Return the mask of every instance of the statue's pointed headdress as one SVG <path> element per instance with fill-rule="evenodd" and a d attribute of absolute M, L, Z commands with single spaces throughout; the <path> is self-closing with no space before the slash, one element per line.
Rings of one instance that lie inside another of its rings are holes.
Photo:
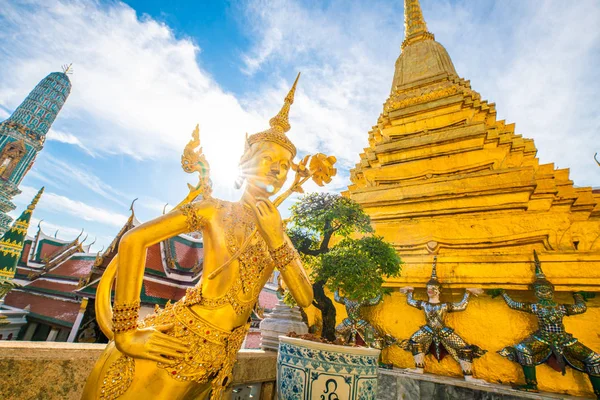
<path fill-rule="evenodd" d="M 533 284 L 533 286 L 540 285 L 548 285 L 553 287 L 553 284 L 549 281 L 547 280 L 545 275 L 542 269 L 540 260 L 539 259 L 536 251 L 534 250 L 533 252 L 534 256 L 535 274 L 535 278 L 536 278 Z"/>
<path fill-rule="evenodd" d="M 246 151 L 252 144 L 263 141 L 270 141 L 278 144 L 291 152 L 294 158 L 296 154 L 296 148 L 286 135 L 285 133 L 290 130 L 289 117 L 289 112 L 291 104 L 293 104 L 296 87 L 300 74 L 299 73 L 293 85 L 285 99 L 284 104 L 278 114 L 269 121 L 270 128 L 264 131 L 246 137 Z"/>
<path fill-rule="evenodd" d="M 427 285 L 435 285 L 440 286 L 440 283 L 437 278 L 437 256 L 434 256 L 434 260 L 433 261 L 431 277 L 429 281 L 428 280 Z"/>

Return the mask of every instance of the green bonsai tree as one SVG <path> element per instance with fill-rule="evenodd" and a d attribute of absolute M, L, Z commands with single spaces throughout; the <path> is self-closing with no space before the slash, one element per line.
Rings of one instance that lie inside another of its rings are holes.
<path fill-rule="evenodd" d="M 389 292 L 382 287 L 384 276 L 395 277 L 400 275 L 401 261 L 392 246 L 379 237 L 374 235 L 369 216 L 365 214 L 360 205 L 352 200 L 336 194 L 314 193 L 305 196 L 291 208 L 291 217 L 288 235 L 301 255 L 306 266 L 310 267 L 314 293 L 314 305 L 321 311 L 323 324 L 321 337 L 331 341 L 335 340 L 335 331 L 336 311 L 332 301 L 325 293 L 326 286 L 330 291 L 340 290 L 345 297 L 355 300 L 364 301 Z M 330 245 L 334 236 L 341 238 L 335 245 Z M 354 233 L 365 235 L 358 239 L 350 237 Z"/>

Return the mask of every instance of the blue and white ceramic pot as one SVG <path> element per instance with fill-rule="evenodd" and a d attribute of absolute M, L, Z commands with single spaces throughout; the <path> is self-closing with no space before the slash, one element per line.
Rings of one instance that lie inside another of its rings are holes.
<path fill-rule="evenodd" d="M 377 392 L 377 369 L 380 350 L 368 348 L 333 345 L 315 342 L 284 336 L 280 336 L 279 350 L 277 364 L 277 378 L 278 400 L 375 400 Z"/>

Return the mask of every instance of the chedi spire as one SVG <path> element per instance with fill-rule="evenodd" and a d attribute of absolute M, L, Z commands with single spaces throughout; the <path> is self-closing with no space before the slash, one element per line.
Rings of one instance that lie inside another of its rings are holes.
<path fill-rule="evenodd" d="M 29 226 L 32 214 L 44 190 L 43 186 L 38 192 L 32 201 L 18 218 L 14 222 L 10 228 L 0 239 L 0 282 L 11 281 L 14 277 L 18 261 L 21 255 Z"/>
<path fill-rule="evenodd" d="M 419 0 L 404 0 L 404 11 L 405 33 L 405 40 L 402 47 L 404 47 L 410 39 L 416 39 L 417 37 L 430 39 L 434 39 L 434 35 L 427 31 L 427 26 L 423 16 Z"/>
<path fill-rule="evenodd" d="M 404 88 L 424 79 L 439 76 L 453 76 L 458 75 L 447 52 L 442 45 L 435 40 L 435 36 L 427 30 L 427 25 L 424 18 L 419 0 L 404 0 L 405 37 L 401 47 L 402 52 L 397 60 L 391 91 L 392 95 L 398 87 Z"/>

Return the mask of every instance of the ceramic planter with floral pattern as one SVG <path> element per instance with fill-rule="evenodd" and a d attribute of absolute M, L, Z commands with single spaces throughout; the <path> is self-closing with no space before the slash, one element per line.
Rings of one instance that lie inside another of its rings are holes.
<path fill-rule="evenodd" d="M 284 336 L 279 336 L 280 341 L 277 365 L 277 384 L 279 400 L 311 400 L 315 399 L 364 400 L 375 400 L 377 392 L 377 375 L 378 361 L 380 350 L 369 348 L 332 345 Z"/>

